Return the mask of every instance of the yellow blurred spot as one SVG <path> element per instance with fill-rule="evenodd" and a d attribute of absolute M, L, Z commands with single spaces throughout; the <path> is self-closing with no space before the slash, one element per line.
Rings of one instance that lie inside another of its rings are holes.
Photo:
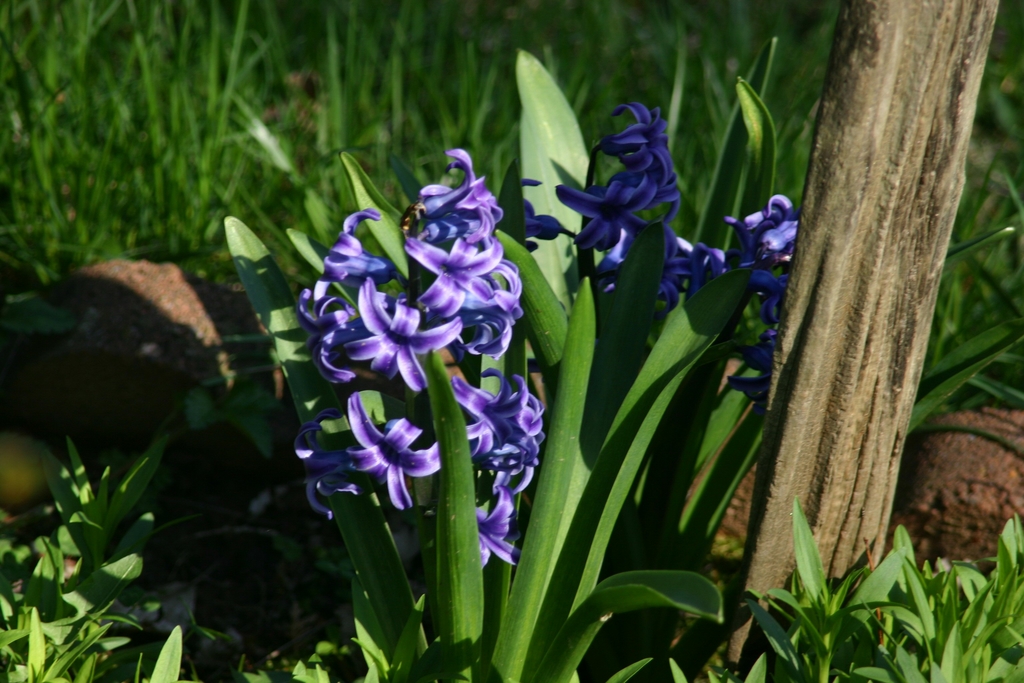
<path fill-rule="evenodd" d="M 43 466 L 43 453 L 47 451 L 43 444 L 27 436 L 9 432 L 0 432 L 0 508 L 13 512 L 23 508 L 43 497 L 47 489 Z"/>

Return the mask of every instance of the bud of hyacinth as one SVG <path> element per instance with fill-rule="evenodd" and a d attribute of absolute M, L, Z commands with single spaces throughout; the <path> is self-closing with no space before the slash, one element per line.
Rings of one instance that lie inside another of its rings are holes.
<path fill-rule="evenodd" d="M 322 421 L 330 419 L 337 419 L 342 416 L 337 409 L 328 409 L 319 413 L 314 420 L 303 424 L 295 441 L 294 446 L 297 456 L 302 460 L 306 470 L 306 494 L 311 507 L 318 512 L 332 518 L 332 512 L 318 499 L 317 494 L 328 497 L 334 493 L 342 492 L 358 494 L 362 491 L 358 486 L 348 481 L 347 476 L 354 468 L 346 450 L 332 451 L 323 449 L 317 439 L 317 435 L 322 429 Z"/>

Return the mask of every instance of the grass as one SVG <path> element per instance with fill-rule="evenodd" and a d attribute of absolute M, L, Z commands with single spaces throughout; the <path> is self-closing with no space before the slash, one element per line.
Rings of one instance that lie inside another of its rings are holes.
<path fill-rule="evenodd" d="M 495 189 L 517 149 L 518 102 L 513 69 L 516 48 L 536 53 L 562 85 L 589 142 L 623 124 L 608 117 L 617 103 L 634 100 L 661 106 L 667 118 L 684 201 L 676 229 L 687 236 L 697 221 L 734 95 L 733 84 L 768 37 L 780 37 L 773 79 L 767 99 L 779 132 L 778 190 L 799 199 L 810 147 L 813 121 L 838 2 L 696 1 L 676 8 L 628 0 L 503 3 L 390 0 L 288 3 L 281 0 L 158 0 L 9 0 L 0 12 L 0 158 L 0 286 L 8 293 L 44 288 L 85 264 L 116 257 L 171 261 L 216 281 L 235 277 L 223 243 L 223 217 L 237 214 L 258 232 L 299 282 L 311 276 L 291 255 L 284 231 L 293 227 L 327 240 L 346 213 L 355 209 L 336 154 L 351 150 L 396 205 L 406 204 L 388 165 L 392 154 L 409 164 L 423 184 L 441 179 L 447 147 L 465 147 Z M 953 240 L 1024 222 L 1022 153 L 1024 98 L 1024 5 L 1004 1 L 981 93 L 965 193 Z M 929 358 L 935 359 L 982 329 L 1024 311 L 1020 239 L 1006 240 L 957 268 L 943 283 Z M 1020 380 L 1021 363 L 1011 356 L 990 375 L 1008 383 Z M 955 406 L 985 399 L 976 386 L 955 396 Z"/>

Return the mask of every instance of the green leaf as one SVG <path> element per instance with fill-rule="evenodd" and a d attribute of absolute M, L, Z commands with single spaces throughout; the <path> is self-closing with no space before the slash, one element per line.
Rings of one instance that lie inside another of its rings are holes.
<path fill-rule="evenodd" d="M 587 398 L 583 429 L 580 436 L 583 455 L 588 470 L 592 469 L 616 414 L 631 386 L 642 364 L 661 280 L 665 243 L 664 228 L 660 221 L 643 229 L 632 244 L 620 269 L 610 311 L 600 331 Z M 586 481 L 585 476 L 580 483 L 581 488 Z"/>
<path fill-rule="evenodd" d="M 545 466 L 540 469 L 530 520 L 530 533 L 526 535 L 502 630 L 492 664 L 502 680 L 519 680 L 525 662 L 526 652 L 544 597 L 548 581 L 564 539 L 558 535 L 562 516 L 572 516 L 575 507 L 566 504 L 575 462 L 583 460 L 578 443 L 594 350 L 596 320 L 592 293 L 589 286 L 581 286 L 572 311 L 565 343 L 565 360 L 560 367 L 558 400 L 554 404 L 548 417 L 548 433 L 544 458 Z"/>
<path fill-rule="evenodd" d="M 682 670 L 673 658 L 669 658 L 669 663 L 673 681 L 673 683 L 688 683 L 688 680 Z"/>
<path fill-rule="evenodd" d="M 762 654 L 751 668 L 746 677 L 743 683 L 765 683 L 767 675 L 767 654 Z"/>
<path fill-rule="evenodd" d="M 521 245 L 525 244 L 525 211 L 518 160 L 513 160 L 506 171 L 498 201 L 504 215 L 500 223 L 502 232 L 514 239 Z M 517 374 L 527 379 L 527 361 L 526 344 L 527 334 L 525 325 L 513 326 L 513 337 L 505 354 L 501 360 L 503 373 L 507 378 Z"/>
<path fill-rule="evenodd" d="M 214 424 L 220 420 L 214 399 L 205 388 L 196 386 L 186 394 L 184 401 L 184 412 L 189 428 L 193 430 L 200 430 Z"/>
<path fill-rule="evenodd" d="M 768 639 L 770 644 L 775 651 L 788 675 L 794 682 L 807 683 L 800 665 L 800 657 L 786 633 L 774 618 L 754 600 L 747 599 L 746 602 L 757 622 Z"/>
<path fill-rule="evenodd" d="M 404 247 L 404 238 L 399 222 L 402 214 L 391 206 L 375 186 L 357 161 L 350 154 L 343 152 L 341 158 L 346 173 L 354 193 L 359 210 L 375 207 L 381 214 L 381 221 L 367 220 L 366 224 L 388 258 L 392 261 L 403 277 L 408 277 L 408 265 Z"/>
<path fill-rule="evenodd" d="M 733 108 L 717 160 L 706 202 L 702 210 L 692 241 L 701 241 L 713 247 L 720 247 L 726 244 L 729 236 L 721 223 L 723 216 L 734 215 L 738 199 L 743 193 L 742 181 L 747 151 L 747 133 L 738 102 Z M 761 50 L 746 80 L 762 99 L 765 95 L 777 40 L 773 37 Z"/>
<path fill-rule="evenodd" d="M 954 622 L 947 637 L 940 667 L 945 678 L 948 683 L 964 683 L 965 677 L 962 642 L 960 635 L 960 627 L 959 623 Z"/>
<path fill-rule="evenodd" d="M 329 248 L 317 240 L 298 230 L 292 229 L 287 229 L 286 233 L 292 244 L 301 256 L 316 270 L 318 274 L 323 274 L 324 270 L 324 258 L 329 254 Z"/>
<path fill-rule="evenodd" d="M 39 612 L 34 606 L 30 611 L 29 620 L 29 644 L 27 661 L 28 683 L 36 683 L 42 676 L 44 670 L 46 657 L 46 640 L 42 629 Z"/>
<path fill-rule="evenodd" d="M 360 580 L 358 576 L 352 581 L 353 610 L 357 639 L 353 639 L 359 646 L 362 651 L 368 668 L 372 671 L 378 667 L 385 674 L 390 667 L 388 655 L 382 649 L 385 645 L 386 638 L 376 616 Z"/>
<path fill-rule="evenodd" d="M 738 100 L 747 134 L 748 168 L 743 199 L 740 206 L 740 216 L 746 216 L 760 209 L 772 195 L 774 182 L 776 158 L 776 138 L 775 127 L 768 109 L 751 85 L 739 78 L 736 87 Z"/>
<path fill-rule="evenodd" d="M 43 681 L 55 681 L 60 680 L 70 667 L 77 664 L 78 660 L 98 642 L 113 624 L 109 622 L 102 626 L 92 630 L 83 636 L 80 635 L 75 646 L 65 651 L 52 663 L 43 676 Z"/>
<path fill-rule="evenodd" d="M 589 157 L 575 114 L 558 85 L 538 60 L 527 52 L 519 50 L 516 63 L 516 78 L 522 109 L 520 129 L 520 154 L 523 177 L 541 181 L 541 186 L 524 188 L 524 195 L 532 204 L 538 214 L 555 216 L 565 228 L 576 232 L 581 217 L 558 200 L 554 189 L 561 184 L 580 189 L 586 179 Z M 577 286 L 577 274 L 574 245 L 570 237 L 563 235 L 552 241 L 541 240 L 535 254 L 541 269 L 559 301 L 568 309 Z"/>
<path fill-rule="evenodd" d="M 25 629 L 11 629 L 13 630 L 0 631 L 0 648 L 8 646 L 20 640 L 29 636 L 31 630 Z"/>
<path fill-rule="evenodd" d="M 140 499 L 149 483 L 159 467 L 168 438 L 164 436 L 156 440 L 135 462 L 127 474 L 122 478 L 111 497 L 109 506 L 103 521 L 106 536 L 111 534 L 120 522 L 130 511 Z"/>
<path fill-rule="evenodd" d="M 75 327 L 76 320 L 73 314 L 66 310 L 52 305 L 38 297 L 13 300 L 8 299 L 6 304 L 0 310 L 0 330 L 13 333 L 30 334 L 55 334 L 69 331 Z"/>
<path fill-rule="evenodd" d="M 607 683 L 625 683 L 650 662 L 653 658 L 646 658 L 632 664 L 624 668 L 616 673 L 608 679 Z"/>
<path fill-rule="evenodd" d="M 43 552 L 33 571 L 25 590 L 24 601 L 26 605 L 38 608 L 44 621 L 49 622 L 59 619 L 62 615 L 62 603 L 61 598 L 62 592 L 64 565 L 64 556 L 58 545 L 52 543 L 45 537 L 40 539 L 43 546 Z"/>
<path fill-rule="evenodd" d="M 709 580 L 693 572 L 652 571 L 637 571 L 614 575 L 599 584 L 571 615 L 551 643 L 531 683 L 563 683 L 571 677 L 601 626 L 614 614 L 654 607 L 666 607 L 717 620 L 722 620 L 722 605 L 720 593 Z"/>
<path fill-rule="evenodd" d="M 973 338 L 948 354 L 929 371 L 920 382 L 910 423 L 909 432 L 921 424 L 928 415 L 936 409 L 958 388 L 985 368 L 1000 355 L 1024 339 L 1024 318 L 997 325 Z"/>
<path fill-rule="evenodd" d="M 557 381 L 556 368 L 561 360 L 568 326 L 566 312 L 529 251 L 508 234 L 498 230 L 496 234 L 503 247 L 505 257 L 518 267 L 523 286 L 520 302 L 525 314 L 519 322 L 525 325 L 531 346 L 544 374 L 545 385 L 555 394 Z"/>
<path fill-rule="evenodd" d="M 886 601 L 892 588 L 903 570 L 904 558 L 908 557 L 906 549 L 894 549 L 888 555 L 861 583 L 850 600 L 851 605 L 862 604 Z"/>
<path fill-rule="evenodd" d="M 463 412 L 455 398 L 448 373 L 440 354 L 431 351 L 425 363 L 433 422 L 441 459 L 440 486 L 437 516 L 437 535 L 439 632 L 445 669 L 469 674 L 471 667 L 477 662 L 482 631 L 483 580 L 481 568 L 475 497 L 475 480 Z"/>
<path fill-rule="evenodd" d="M 102 566 L 95 571 L 72 592 L 64 595 L 64 600 L 77 609 L 80 614 L 85 613 L 98 614 L 104 612 L 130 582 L 136 579 L 141 574 L 143 563 L 142 556 L 133 554 Z"/>
<path fill-rule="evenodd" d="M 749 271 L 735 270 L 711 281 L 687 302 L 668 316 L 662 333 L 617 413 L 574 516 L 550 583 L 532 640 L 524 678 L 528 679 L 537 665 L 536 652 L 550 642 L 557 628 L 589 593 L 594 585 L 616 520 L 659 422 L 682 380 L 727 323 L 745 294 Z"/>
<path fill-rule="evenodd" d="M 997 229 L 977 237 L 952 245 L 948 248 L 943 267 L 943 275 L 950 273 L 960 261 L 979 250 L 988 247 L 1000 240 L 1014 235 L 1016 231 L 1013 226 Z"/>
<path fill-rule="evenodd" d="M 396 647 L 389 674 L 389 683 L 406 683 L 416 658 L 416 651 L 421 630 L 425 596 L 421 596 L 415 605 L 404 628 Z"/>
<path fill-rule="evenodd" d="M 415 203 L 418 199 L 419 192 L 423 184 L 417 180 L 412 169 L 399 157 L 392 153 L 389 157 L 389 163 L 409 203 Z"/>
<path fill-rule="evenodd" d="M 823 598 L 823 593 L 826 589 L 826 577 L 818 549 L 812 533 L 798 499 L 794 498 L 792 507 L 794 543 L 795 554 L 799 576 L 804 587 L 814 603 Z"/>

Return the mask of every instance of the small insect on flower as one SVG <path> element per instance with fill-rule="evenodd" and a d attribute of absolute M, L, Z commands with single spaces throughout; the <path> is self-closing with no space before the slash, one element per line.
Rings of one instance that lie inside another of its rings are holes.
<path fill-rule="evenodd" d="M 400 225 L 404 235 L 408 239 L 409 233 L 414 223 L 422 219 L 426 213 L 427 209 L 422 201 L 417 201 L 408 207 L 401 218 Z"/>

